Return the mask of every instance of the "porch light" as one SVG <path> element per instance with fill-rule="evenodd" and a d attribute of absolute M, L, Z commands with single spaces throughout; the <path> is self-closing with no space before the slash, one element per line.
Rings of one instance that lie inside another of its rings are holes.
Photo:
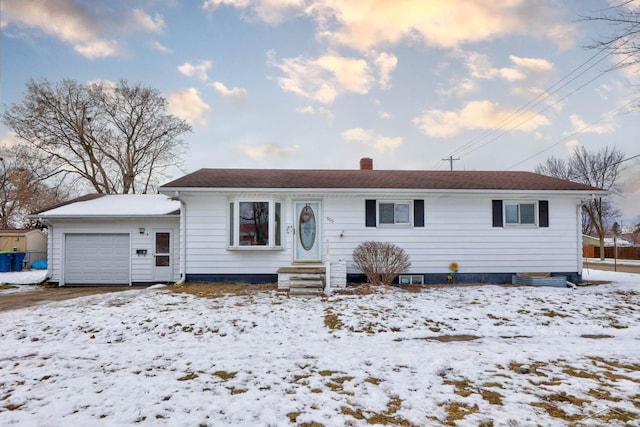
<path fill-rule="evenodd" d="M 139 232 L 142 236 L 145 232 L 145 228 L 144 227 L 141 227 L 139 228 Z"/>

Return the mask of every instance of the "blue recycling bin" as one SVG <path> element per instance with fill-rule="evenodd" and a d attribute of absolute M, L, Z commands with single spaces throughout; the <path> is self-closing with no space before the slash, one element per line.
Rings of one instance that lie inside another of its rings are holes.
<path fill-rule="evenodd" d="M 0 272 L 9 272 L 11 268 L 11 259 L 12 253 L 10 252 L 0 252 Z"/>
<path fill-rule="evenodd" d="M 11 270 L 14 271 L 22 271 L 23 261 L 25 257 L 25 253 L 21 252 L 15 252 L 11 254 Z"/>

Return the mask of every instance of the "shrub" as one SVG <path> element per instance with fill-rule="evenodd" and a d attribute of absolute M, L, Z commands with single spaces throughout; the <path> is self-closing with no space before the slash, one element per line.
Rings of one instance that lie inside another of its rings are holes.
<path fill-rule="evenodd" d="M 382 285 L 389 286 L 395 277 L 409 269 L 410 265 L 409 257 L 403 249 L 391 243 L 383 242 L 368 241 L 361 244 L 354 250 L 353 255 L 354 264 L 357 269 L 364 273 L 370 283 L 374 285 Z"/>

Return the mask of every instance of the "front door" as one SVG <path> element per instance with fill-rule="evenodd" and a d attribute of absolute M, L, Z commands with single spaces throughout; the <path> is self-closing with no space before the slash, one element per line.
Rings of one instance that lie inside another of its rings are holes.
<path fill-rule="evenodd" d="M 294 261 L 299 262 L 322 262 L 322 248 L 320 228 L 321 217 L 320 214 L 320 201 L 313 201 L 311 202 L 295 202 L 295 214 L 294 218 L 296 230 L 295 237 L 295 248 Z"/>
<path fill-rule="evenodd" d="M 167 282 L 172 280 L 172 273 L 171 275 L 172 265 L 171 248 L 172 246 L 171 231 L 167 230 L 154 230 L 154 261 L 153 280 L 158 281 Z"/>

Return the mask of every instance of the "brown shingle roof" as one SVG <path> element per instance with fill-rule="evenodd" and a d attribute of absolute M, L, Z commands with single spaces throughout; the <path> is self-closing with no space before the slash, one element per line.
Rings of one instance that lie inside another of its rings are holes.
<path fill-rule="evenodd" d="M 210 169 L 204 168 L 168 183 L 160 187 L 165 190 L 172 188 L 263 188 L 286 189 L 409 189 L 456 190 L 541 190 L 602 191 L 594 187 L 529 172 L 493 171 L 419 171 L 397 170 L 321 170 L 265 169 Z"/>

